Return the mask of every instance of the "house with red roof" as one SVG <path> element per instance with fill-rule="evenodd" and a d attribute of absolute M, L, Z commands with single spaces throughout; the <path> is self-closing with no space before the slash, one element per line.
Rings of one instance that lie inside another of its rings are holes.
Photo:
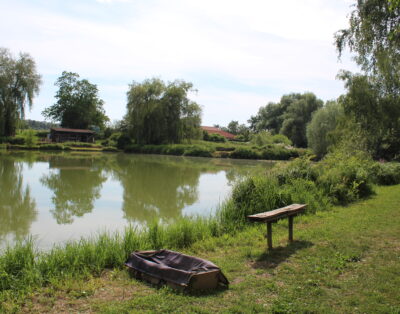
<path fill-rule="evenodd" d="M 235 137 L 235 135 L 228 132 L 224 131 L 219 128 L 215 127 L 201 126 L 201 129 L 209 134 L 218 134 L 224 137 L 229 140 L 233 140 Z"/>

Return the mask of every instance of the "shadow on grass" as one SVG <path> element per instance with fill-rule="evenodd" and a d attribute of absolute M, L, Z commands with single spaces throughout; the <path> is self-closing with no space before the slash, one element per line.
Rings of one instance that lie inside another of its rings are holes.
<path fill-rule="evenodd" d="M 284 247 L 280 246 L 261 254 L 253 264 L 253 268 L 260 269 L 275 268 L 281 263 L 287 260 L 288 258 L 299 250 L 303 249 L 308 248 L 314 245 L 312 242 L 306 241 L 295 241 Z"/>

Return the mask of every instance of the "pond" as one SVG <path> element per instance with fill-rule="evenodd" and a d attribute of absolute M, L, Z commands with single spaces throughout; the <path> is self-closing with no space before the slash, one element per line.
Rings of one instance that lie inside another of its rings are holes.
<path fill-rule="evenodd" d="M 43 152 L 0 151 L 0 248 L 31 235 L 39 248 L 45 249 L 64 242 L 95 234 L 100 231 L 110 231 L 121 230 L 129 224 L 141 227 L 156 219 L 166 223 L 183 216 L 200 215 L 213 215 L 221 202 L 227 198 L 235 181 L 251 173 L 262 173 L 273 166 L 273 162 L 146 155 L 65 152 L 61 153 Z"/>

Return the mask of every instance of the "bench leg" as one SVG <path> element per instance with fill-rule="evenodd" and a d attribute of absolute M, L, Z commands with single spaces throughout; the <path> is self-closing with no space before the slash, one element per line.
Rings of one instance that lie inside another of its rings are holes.
<path fill-rule="evenodd" d="M 267 239 L 268 249 L 271 250 L 272 248 L 272 222 L 267 222 Z"/>
<path fill-rule="evenodd" d="M 289 242 L 293 242 L 293 222 L 294 216 L 289 216 L 288 219 L 288 226 L 289 232 L 288 239 L 289 237 Z"/>

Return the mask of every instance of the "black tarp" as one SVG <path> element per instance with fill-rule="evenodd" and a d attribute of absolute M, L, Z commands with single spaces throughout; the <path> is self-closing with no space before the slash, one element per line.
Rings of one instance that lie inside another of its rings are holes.
<path fill-rule="evenodd" d="M 228 281 L 221 271 L 220 268 L 211 262 L 203 259 L 191 256 L 168 250 L 161 250 L 157 251 L 138 251 L 131 253 L 125 265 L 138 271 L 159 279 L 171 282 L 183 286 L 188 286 L 191 278 L 195 274 L 219 270 L 218 279 L 219 283 L 223 285 L 228 285 Z"/>

